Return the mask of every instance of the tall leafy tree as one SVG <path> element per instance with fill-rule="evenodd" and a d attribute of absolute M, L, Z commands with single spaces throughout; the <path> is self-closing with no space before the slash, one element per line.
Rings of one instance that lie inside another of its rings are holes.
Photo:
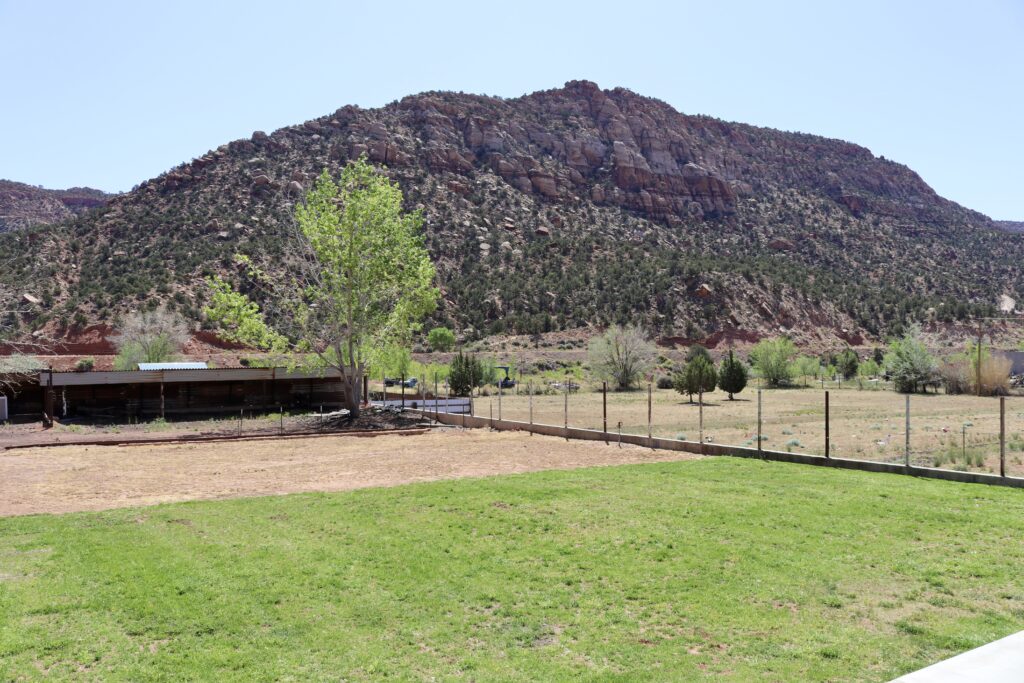
<path fill-rule="evenodd" d="M 778 337 L 759 341 L 751 351 L 752 364 L 764 380 L 771 386 L 778 386 L 790 381 L 791 377 L 790 359 L 796 354 L 796 348 L 792 341 L 786 337 Z"/>
<path fill-rule="evenodd" d="M 439 292 L 434 286 L 435 268 L 423 243 L 420 213 L 404 211 L 401 190 L 362 158 L 345 166 L 337 183 L 325 169 L 296 210 L 293 238 L 280 257 L 290 268 L 285 277 L 273 279 L 251 259 L 238 257 L 261 296 L 262 308 L 218 278 L 211 279 L 212 297 L 206 312 L 232 340 L 287 354 L 291 364 L 337 368 L 340 372 L 343 386 L 342 404 L 356 417 L 359 412 L 359 389 L 367 367 L 379 362 L 390 348 L 407 346 L 421 319 L 435 308 Z"/>
<path fill-rule="evenodd" d="M 151 311 L 134 312 L 129 314 L 121 321 L 119 333 L 109 338 L 118 351 L 113 367 L 118 370 L 136 370 L 140 362 L 164 362 L 174 360 L 190 337 L 188 326 L 182 317 L 162 307 Z"/>
<path fill-rule="evenodd" d="M 610 381 L 620 390 L 628 389 L 641 380 L 644 375 L 652 370 L 656 353 L 655 346 L 641 329 L 631 325 L 624 327 L 616 325 L 611 327 L 602 335 L 593 339 L 590 344 L 588 354 L 592 370 L 598 379 Z"/>
<path fill-rule="evenodd" d="M 718 385 L 720 389 L 728 394 L 729 400 L 733 400 L 736 393 L 740 393 L 746 386 L 748 379 L 748 372 L 746 367 L 741 360 L 735 358 L 732 350 L 730 349 L 728 356 L 723 359 L 718 372 Z"/>
<path fill-rule="evenodd" d="M 902 338 L 892 341 L 884 359 L 884 366 L 894 383 L 895 390 L 902 393 L 915 393 L 924 389 L 925 384 L 934 379 L 937 369 L 937 363 L 920 338 L 920 327 L 914 324 Z"/>

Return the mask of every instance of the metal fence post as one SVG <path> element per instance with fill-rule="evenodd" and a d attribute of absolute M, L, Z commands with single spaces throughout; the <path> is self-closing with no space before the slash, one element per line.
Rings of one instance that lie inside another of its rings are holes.
<path fill-rule="evenodd" d="M 503 393 L 502 380 L 499 379 L 498 384 L 499 393 L 498 394 L 498 420 L 501 421 L 502 419 L 502 399 Z"/>
<path fill-rule="evenodd" d="M 435 421 L 437 421 L 439 414 L 438 379 L 436 371 L 435 373 L 434 391 L 435 405 Z"/>
<path fill-rule="evenodd" d="M 908 393 L 905 398 L 905 453 L 904 462 L 905 466 L 909 471 L 910 465 L 910 452 L 911 448 L 910 443 L 911 421 L 910 414 L 910 396 Z"/>
<path fill-rule="evenodd" d="M 401 408 L 404 412 L 405 404 L 405 378 L 404 373 L 401 377 Z M 386 395 L 386 388 L 385 393 Z"/>
<path fill-rule="evenodd" d="M 244 409 L 240 409 L 239 421 L 238 428 L 238 435 L 241 436 L 242 432 L 242 426 Z"/>
<path fill-rule="evenodd" d="M 652 432 L 652 385 L 649 381 L 648 388 L 648 414 L 647 419 L 648 425 L 648 437 L 649 447 L 653 447 Z"/>
<path fill-rule="evenodd" d="M 1005 397 L 1000 396 L 1000 477 L 1006 477 L 1005 468 Z"/>
<path fill-rule="evenodd" d="M 758 388 L 757 395 L 757 450 L 759 455 L 762 455 L 762 390 Z"/>
<path fill-rule="evenodd" d="M 828 390 L 824 391 L 825 401 L 825 455 L 826 459 L 830 459 L 831 455 L 830 445 L 830 394 Z"/>
<path fill-rule="evenodd" d="M 602 384 L 603 412 L 603 429 L 606 445 L 608 442 L 607 412 L 607 381 L 603 381 Z"/>
<path fill-rule="evenodd" d="M 567 382 L 564 400 L 564 421 L 565 437 L 567 441 L 569 440 L 568 427 L 568 413 L 569 391 L 568 382 Z"/>
<path fill-rule="evenodd" d="M 532 427 L 533 424 L 533 391 L 532 380 L 528 387 L 529 418 L 529 422 Z M 532 429 L 531 434 L 532 436 Z"/>
<path fill-rule="evenodd" d="M 701 387 L 698 393 L 699 400 L 698 401 L 699 423 L 699 433 L 700 451 L 703 456 L 704 452 L 703 420 L 703 388 Z"/>

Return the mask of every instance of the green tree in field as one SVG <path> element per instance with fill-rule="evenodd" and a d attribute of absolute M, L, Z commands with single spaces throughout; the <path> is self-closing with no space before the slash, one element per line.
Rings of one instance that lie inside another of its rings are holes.
<path fill-rule="evenodd" d="M 872 378 L 877 377 L 880 373 L 880 365 L 872 358 L 861 363 L 858 368 L 858 375 L 864 378 Z"/>
<path fill-rule="evenodd" d="M 454 347 L 456 339 L 454 334 L 448 327 L 435 327 L 429 331 L 427 338 L 428 344 L 433 351 L 440 352 L 445 352 L 449 351 Z"/>
<path fill-rule="evenodd" d="M 641 380 L 654 366 L 656 350 L 654 345 L 640 328 L 631 325 L 624 327 L 616 325 L 611 327 L 602 335 L 591 340 L 588 353 L 591 369 L 598 379 L 611 382 L 618 390 L 625 390 L 630 388 Z"/>
<path fill-rule="evenodd" d="M 483 381 L 483 367 L 479 360 L 473 355 L 466 355 L 460 352 L 453 358 L 449 368 L 448 380 L 451 393 L 456 396 L 470 396 L 474 388 L 480 386 Z"/>
<path fill-rule="evenodd" d="M 385 375 L 392 378 L 397 378 L 406 379 L 410 377 L 413 361 L 410 350 L 406 347 L 396 346 L 384 350 L 380 356 L 378 364 L 383 370 Z"/>
<path fill-rule="evenodd" d="M 803 385 L 807 386 L 809 377 L 816 379 L 821 371 L 821 367 L 820 360 L 816 357 L 812 356 L 802 355 L 793 360 L 791 364 L 791 377 L 799 377 L 803 379 Z"/>
<path fill-rule="evenodd" d="M 217 277 L 208 280 L 213 293 L 206 313 L 230 340 L 286 354 L 290 365 L 337 368 L 341 375 L 343 390 L 342 403 L 354 417 L 358 415 L 360 384 L 368 366 L 377 364 L 390 348 L 409 345 L 420 320 L 435 308 L 439 291 L 433 285 L 435 269 L 421 238 L 422 216 L 404 211 L 401 190 L 362 158 L 345 167 L 336 183 L 325 169 L 296 210 L 293 240 L 275 259 L 288 265 L 290 271 L 283 277 L 273 277 L 246 257 L 237 257 L 263 296 L 263 309 Z"/>
<path fill-rule="evenodd" d="M 916 393 L 924 388 L 925 383 L 933 381 L 937 368 L 936 360 L 928 351 L 920 337 L 920 327 L 915 325 L 911 327 L 903 337 L 891 342 L 884 363 L 886 371 L 894 382 L 894 389 L 901 393 Z"/>
<path fill-rule="evenodd" d="M 727 393 L 729 400 L 733 400 L 736 393 L 740 393 L 746 386 L 748 379 L 748 372 L 746 367 L 742 361 L 735 358 L 732 350 L 730 349 L 728 356 L 723 359 L 718 371 L 718 387 Z"/>
<path fill-rule="evenodd" d="M 856 376 L 859 365 L 859 359 L 856 353 L 851 348 L 847 347 L 835 359 L 835 365 L 838 373 L 840 373 L 844 379 L 850 379 Z"/>
<path fill-rule="evenodd" d="M 693 403 L 693 396 L 714 391 L 718 378 L 715 367 L 708 356 L 697 354 L 694 359 L 684 365 L 682 369 L 673 375 L 673 385 L 677 392 L 687 395 L 689 402 Z"/>
<path fill-rule="evenodd" d="M 786 336 L 762 340 L 755 345 L 751 352 L 752 365 L 769 386 L 776 387 L 791 381 L 790 359 L 796 354 L 796 348 L 792 341 Z"/>

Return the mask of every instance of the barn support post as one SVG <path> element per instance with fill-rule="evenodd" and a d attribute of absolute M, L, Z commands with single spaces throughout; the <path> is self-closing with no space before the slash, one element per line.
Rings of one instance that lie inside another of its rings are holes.
<path fill-rule="evenodd" d="M 165 420 L 165 402 L 164 383 L 165 382 L 161 381 L 159 386 L 160 390 L 160 418 Z"/>
<path fill-rule="evenodd" d="M 55 398 L 53 388 L 53 370 L 51 365 L 48 370 L 48 376 L 46 388 L 44 394 L 44 426 L 49 427 L 53 426 L 54 416 L 54 406 Z"/>

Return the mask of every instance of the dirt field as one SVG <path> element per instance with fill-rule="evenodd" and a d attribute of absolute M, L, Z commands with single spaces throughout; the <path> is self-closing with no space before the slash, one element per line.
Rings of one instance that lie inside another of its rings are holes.
<path fill-rule="evenodd" d="M 916 465 L 998 472 L 999 399 L 929 394 L 911 396 L 911 453 Z M 830 415 L 832 455 L 839 457 L 883 461 L 902 461 L 905 445 L 905 396 L 891 391 L 835 387 L 830 388 Z M 824 390 L 816 388 L 763 390 L 763 445 L 770 449 L 817 454 L 824 454 Z M 718 444 L 756 446 L 757 414 L 757 388 L 753 385 L 730 402 L 720 390 L 705 396 L 703 434 Z M 697 441 L 699 437 L 699 407 L 671 389 L 653 391 L 653 435 Z M 608 430 L 614 432 L 621 420 L 623 433 L 647 434 L 647 391 L 608 393 Z M 1007 473 L 1024 477 L 1024 397 L 1014 396 L 1006 398 Z M 568 417 L 570 426 L 602 429 L 602 394 L 586 388 L 569 396 Z M 565 394 L 533 397 L 533 421 L 561 426 L 565 419 Z M 529 420 L 529 399 L 522 393 L 503 396 L 501 411 L 505 419 Z M 475 400 L 475 414 L 498 417 L 498 400 L 495 395 Z"/>
<path fill-rule="evenodd" d="M 442 479 L 516 473 L 540 470 L 688 459 L 696 457 L 687 454 L 589 442 L 569 442 L 556 438 L 504 432 L 446 429 L 418 436 L 322 437 L 199 444 L 65 447 L 19 449 L 0 453 L 0 516 L 92 510 L 148 505 L 176 501 L 280 494 L 307 491 L 336 491 Z"/>

